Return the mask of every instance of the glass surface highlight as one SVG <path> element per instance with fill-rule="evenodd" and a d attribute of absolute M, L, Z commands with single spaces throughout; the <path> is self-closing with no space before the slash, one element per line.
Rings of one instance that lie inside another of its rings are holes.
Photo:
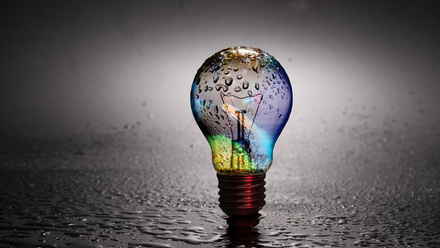
<path fill-rule="evenodd" d="M 206 138 L 211 148 L 213 165 L 219 174 L 254 174 L 265 173 L 272 164 L 273 156 L 273 147 L 288 119 L 292 108 L 293 92 L 289 79 L 284 69 L 274 57 L 260 49 L 240 46 L 236 46 L 219 51 L 205 61 L 198 71 L 194 79 L 191 90 L 191 106 L 195 119 Z"/>

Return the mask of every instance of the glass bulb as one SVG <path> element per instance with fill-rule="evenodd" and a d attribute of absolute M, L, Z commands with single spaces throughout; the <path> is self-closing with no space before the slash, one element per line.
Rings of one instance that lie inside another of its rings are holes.
<path fill-rule="evenodd" d="M 212 161 L 219 180 L 220 207 L 229 217 L 227 221 L 230 227 L 248 228 L 257 225 L 262 215 L 258 213 L 265 204 L 265 183 L 264 178 L 273 161 L 273 149 L 276 141 L 288 119 L 292 108 L 293 94 L 289 79 L 284 69 L 274 57 L 260 49 L 240 46 L 236 46 L 219 51 L 205 61 L 196 73 L 191 90 L 191 107 L 195 119 L 206 138 L 212 151 Z"/>
<path fill-rule="evenodd" d="M 259 49 L 241 46 L 237 46 L 219 51 L 205 61 L 195 76 L 191 91 L 191 105 L 194 117 L 212 149 L 212 161 L 216 171 L 220 174 L 258 174 L 265 173 L 271 166 L 273 159 L 273 149 L 276 141 L 288 119 L 292 108 L 292 100 L 293 96 L 291 84 L 285 71 L 278 61 L 271 55 Z"/>

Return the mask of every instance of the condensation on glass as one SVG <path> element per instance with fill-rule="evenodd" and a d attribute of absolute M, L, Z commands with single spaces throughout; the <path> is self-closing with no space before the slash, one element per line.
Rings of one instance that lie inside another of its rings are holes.
<path fill-rule="evenodd" d="M 212 152 L 212 159 L 214 167 L 219 174 L 252 174 L 265 173 L 272 164 L 273 156 L 273 147 L 288 119 L 292 108 L 293 96 L 292 88 L 288 77 L 285 71 L 278 61 L 271 55 L 259 49 L 240 46 L 236 46 L 219 51 L 205 61 L 198 71 L 194 79 L 191 90 L 191 105 L 194 117 L 210 145 Z"/>

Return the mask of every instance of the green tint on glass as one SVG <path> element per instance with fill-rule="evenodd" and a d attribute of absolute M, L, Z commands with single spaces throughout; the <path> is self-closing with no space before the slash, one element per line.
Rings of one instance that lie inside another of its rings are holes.
<path fill-rule="evenodd" d="M 273 147 L 288 119 L 292 108 L 293 94 L 291 84 L 285 71 L 274 57 L 259 49 L 239 46 L 235 46 L 218 52 L 206 60 L 199 69 L 194 79 L 191 90 L 191 105 L 194 117 L 209 143 L 212 151 L 212 159 L 214 167 L 219 174 L 256 174 L 265 173 L 272 164 L 273 156 Z"/>

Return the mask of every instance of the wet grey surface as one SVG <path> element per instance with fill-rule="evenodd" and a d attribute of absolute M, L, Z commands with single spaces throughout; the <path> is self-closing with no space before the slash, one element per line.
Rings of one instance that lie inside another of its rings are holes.
<path fill-rule="evenodd" d="M 209 148 L 200 133 L 176 129 L 164 132 L 157 130 L 143 131 L 136 126 L 108 134 L 86 134 L 63 139 L 37 140 L 25 143 L 10 139 L 3 141 L 0 189 L 0 247 L 237 247 L 348 247 L 352 246 L 433 247 L 440 246 L 439 175 L 438 130 L 435 126 L 427 130 L 411 125 L 400 131 L 390 129 L 391 123 L 385 123 L 381 129 L 371 129 L 366 124 L 341 127 L 327 125 L 326 129 L 315 135 L 307 135 L 295 129 L 286 132 L 275 148 L 275 161 L 266 178 L 267 204 L 263 210 L 266 216 L 256 228 L 248 231 L 236 231 L 228 230 L 224 216 L 218 206 L 217 181 L 210 160 Z"/>
<path fill-rule="evenodd" d="M 207 1 L 87 1 L 38 2 L 34 1 L 2 1 L 0 9 L 0 55 L 0 247 L 310 247 L 331 246 L 440 247 L 440 136 L 438 107 L 440 103 L 440 60 L 439 5 L 432 1 L 290 1 L 221 1 L 214 4 Z M 210 158 L 209 147 L 192 117 L 189 100 L 190 85 L 203 60 L 218 50 L 235 45 L 255 46 L 275 56 L 286 70 L 294 88 L 294 107 L 291 117 L 275 147 L 274 162 L 266 177 L 266 216 L 255 229 L 245 232 L 230 231 L 218 206 L 217 179 Z"/>

